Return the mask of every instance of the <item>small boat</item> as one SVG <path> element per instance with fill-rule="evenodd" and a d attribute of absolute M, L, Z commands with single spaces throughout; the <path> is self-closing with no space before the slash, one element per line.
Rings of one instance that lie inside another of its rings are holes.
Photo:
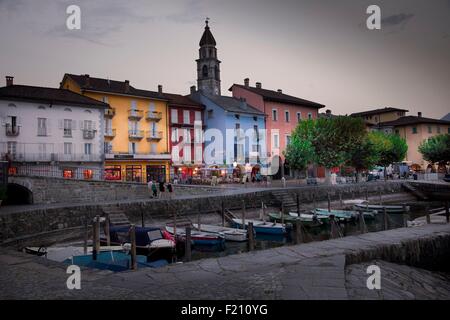
<path fill-rule="evenodd" d="M 355 209 L 364 210 L 368 210 L 372 211 L 375 210 L 378 212 L 383 212 L 385 207 L 387 213 L 404 213 L 404 210 L 409 211 L 411 207 L 407 206 L 406 205 L 404 209 L 403 206 L 397 205 L 383 205 L 363 204 L 356 204 L 354 205 Z"/>
<path fill-rule="evenodd" d="M 367 203 L 369 201 L 362 199 L 353 199 L 351 200 L 344 200 L 343 203 L 346 204 L 350 205 L 363 204 Z"/>
<path fill-rule="evenodd" d="M 327 216 L 333 215 L 341 220 L 343 219 L 344 221 L 355 220 L 359 218 L 359 212 L 357 211 L 345 210 L 334 210 L 328 211 L 328 209 L 325 209 L 317 208 L 315 212 L 315 214 L 320 215 L 329 215 Z M 377 210 L 367 211 L 364 209 L 360 209 L 363 213 L 364 219 L 370 220 L 375 218 L 375 215 L 377 214 Z"/>
<path fill-rule="evenodd" d="M 284 214 L 283 217 L 283 221 L 287 223 L 291 223 L 295 224 L 298 220 L 299 221 L 304 225 L 307 227 L 317 227 L 322 226 L 323 222 L 317 218 L 318 217 L 311 214 L 300 214 L 300 218 L 297 213 L 291 213 L 288 214 Z M 270 221 L 276 222 L 280 222 L 281 220 L 281 215 L 278 213 L 270 213 L 268 214 Z"/>
<path fill-rule="evenodd" d="M 23 248 L 23 252 L 34 255 L 38 256 L 42 256 L 47 255 L 47 248 L 42 246 L 40 247 L 25 247 Z"/>
<path fill-rule="evenodd" d="M 260 220 L 247 220 L 246 218 L 245 223 L 245 228 L 247 228 L 249 222 L 253 223 L 253 227 L 257 235 L 258 233 L 265 234 L 276 234 L 281 235 L 286 233 L 286 229 L 285 225 L 279 223 L 262 221 Z M 232 220 L 236 227 L 242 229 L 243 225 L 242 224 L 242 220 L 240 219 L 234 218 Z"/>
<path fill-rule="evenodd" d="M 191 240 L 194 245 L 210 245 L 212 246 L 223 245 L 225 241 L 225 237 L 223 233 L 215 233 L 193 230 L 191 230 Z M 180 241 L 185 241 L 186 237 L 186 231 L 184 227 L 180 227 L 176 226 L 176 238 L 182 240 Z M 174 226 L 166 226 L 165 228 L 167 232 L 174 236 Z"/>
<path fill-rule="evenodd" d="M 193 224 L 193 228 L 197 230 L 212 233 L 218 234 L 222 234 L 225 236 L 225 240 L 227 241 L 242 242 L 247 241 L 247 233 L 246 231 L 241 229 L 231 228 L 219 226 L 203 224 L 200 224 L 200 229 L 198 225 L 199 224 Z"/>

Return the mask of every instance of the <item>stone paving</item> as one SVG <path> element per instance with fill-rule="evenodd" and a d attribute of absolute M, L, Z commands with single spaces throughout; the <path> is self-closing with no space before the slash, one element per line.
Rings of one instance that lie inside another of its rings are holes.
<path fill-rule="evenodd" d="M 65 265 L 29 255 L 0 248 L 0 299 L 272 299 L 396 299 L 411 298 L 444 299 L 449 298 L 449 281 L 444 276 L 419 269 L 380 261 L 383 270 L 387 270 L 383 283 L 385 288 L 383 292 L 375 292 L 364 289 L 367 275 L 364 273 L 366 262 L 345 266 L 349 255 L 365 255 L 375 249 L 379 251 L 388 246 L 401 246 L 408 241 L 450 237 L 450 225 L 428 225 L 423 227 L 391 230 L 377 233 L 371 233 L 332 240 L 277 248 L 217 258 L 194 261 L 189 263 L 171 265 L 160 269 L 143 269 L 118 273 L 105 271 L 82 269 L 82 290 L 67 290 L 66 285 L 67 275 Z M 401 278 L 402 282 L 395 282 Z"/>

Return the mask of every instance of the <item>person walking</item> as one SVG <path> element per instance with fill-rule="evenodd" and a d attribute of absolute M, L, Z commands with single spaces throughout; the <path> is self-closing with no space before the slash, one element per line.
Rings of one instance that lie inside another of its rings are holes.
<path fill-rule="evenodd" d="M 152 187 L 153 183 L 152 180 L 149 180 L 147 184 L 148 188 L 148 191 L 151 197 L 153 197 L 152 192 Z"/>
<path fill-rule="evenodd" d="M 168 195 L 169 199 L 172 199 L 173 193 L 173 187 L 171 183 L 170 184 L 170 180 L 167 185 Z"/>
<path fill-rule="evenodd" d="M 160 180 L 159 185 L 159 198 L 161 199 L 165 198 L 164 197 L 165 188 L 163 180 Z"/>
<path fill-rule="evenodd" d="M 152 182 L 151 189 L 152 187 L 153 197 L 153 198 L 157 198 L 158 194 L 157 193 L 157 187 L 155 182 Z"/>

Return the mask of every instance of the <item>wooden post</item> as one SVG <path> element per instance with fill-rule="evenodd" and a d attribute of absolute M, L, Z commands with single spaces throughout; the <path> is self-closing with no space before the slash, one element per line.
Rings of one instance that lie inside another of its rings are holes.
<path fill-rule="evenodd" d="M 110 219 L 108 214 L 106 215 L 105 224 L 105 233 L 107 245 L 109 247 L 111 245 L 110 236 Z"/>
<path fill-rule="evenodd" d="M 87 246 L 89 234 L 88 219 L 88 217 L 87 216 L 85 220 L 85 224 L 84 241 L 84 253 L 86 256 L 87 252 Z"/>
<path fill-rule="evenodd" d="M 367 186 L 365 190 L 366 192 L 366 201 L 368 201 L 368 188 Z"/>
<path fill-rule="evenodd" d="M 300 200 L 298 192 L 296 195 L 297 207 L 297 212 L 300 218 Z"/>
<path fill-rule="evenodd" d="M 174 238 L 176 242 L 177 236 L 177 227 L 176 229 L 177 223 L 176 210 L 174 210 L 173 213 L 173 222 Z M 167 204 L 167 211 L 169 214 L 168 206 Z"/>
<path fill-rule="evenodd" d="M 262 204 L 262 208 L 263 212 L 262 210 L 263 219 L 261 220 L 265 221 L 266 218 L 264 217 L 266 217 L 265 212 L 265 206 L 263 201 Z"/>
<path fill-rule="evenodd" d="M 97 254 L 99 254 L 100 250 L 99 234 L 100 230 L 99 216 L 96 216 L 93 225 L 93 260 L 97 260 Z"/>
<path fill-rule="evenodd" d="M 137 268 L 136 249 L 136 239 L 135 226 L 133 223 L 130 228 L 130 232 L 131 250 L 131 266 L 130 266 L 132 270 L 136 270 Z"/>
<path fill-rule="evenodd" d="M 254 249 L 254 232 L 253 223 L 251 222 L 248 223 L 247 233 L 248 241 L 249 251 L 253 251 Z"/>
<path fill-rule="evenodd" d="M 264 204 L 261 200 L 261 208 L 260 212 L 259 219 L 262 221 L 264 217 L 263 216 Z"/>
<path fill-rule="evenodd" d="M 446 222 L 449 223 L 450 223 L 450 218 L 449 205 L 449 201 L 446 201 L 445 205 L 446 215 Z"/>
<path fill-rule="evenodd" d="M 144 216 L 144 211 L 141 211 L 141 225 L 144 229 L 145 225 Z"/>
<path fill-rule="evenodd" d="M 299 219 L 295 224 L 295 240 L 296 244 L 299 244 L 303 242 L 302 225 L 301 221 Z"/>
<path fill-rule="evenodd" d="M 199 232 L 201 229 L 201 206 L 199 202 L 198 209 L 198 227 L 197 225 Z"/>
<path fill-rule="evenodd" d="M 242 229 L 245 229 L 245 219 L 246 211 L 245 204 L 245 200 L 242 200 Z"/>
<path fill-rule="evenodd" d="M 379 190 L 379 205 L 382 205 L 382 196 L 381 187 L 377 190 Z"/>
<path fill-rule="evenodd" d="M 408 227 L 407 222 L 407 212 L 406 205 L 407 204 L 403 203 L 403 212 L 402 216 L 403 220 L 403 225 L 406 229 Z"/>
<path fill-rule="evenodd" d="M 342 189 L 341 191 L 340 189 L 339 194 L 340 207 L 342 210 L 343 206 L 342 191 Z"/>
<path fill-rule="evenodd" d="M 351 192 L 351 196 L 352 200 L 355 198 L 354 193 L 354 189 L 352 188 Z"/>
<path fill-rule="evenodd" d="M 225 225 L 225 213 L 224 202 L 222 199 L 221 204 L 221 210 L 222 224 L 223 228 Z"/>
<path fill-rule="evenodd" d="M 313 193 L 313 206 L 314 212 L 316 210 L 316 206 L 315 193 Z"/>
<path fill-rule="evenodd" d="M 358 211 L 359 215 L 359 219 L 360 229 L 361 234 L 364 234 L 366 232 L 365 228 L 365 224 L 364 215 L 362 211 L 360 210 Z"/>
<path fill-rule="evenodd" d="M 333 239 L 335 238 L 336 228 L 335 220 L 335 216 L 333 215 L 329 215 L 330 227 L 331 228 L 330 233 L 330 238 Z"/>
<path fill-rule="evenodd" d="M 383 207 L 383 211 L 384 225 L 384 230 L 388 230 L 389 225 L 388 224 L 388 215 L 386 207 Z"/>
<path fill-rule="evenodd" d="M 191 261 L 191 226 L 187 226 L 185 230 L 186 234 L 185 235 L 185 261 Z"/>
<path fill-rule="evenodd" d="M 331 199 L 330 194 L 331 193 L 327 192 L 328 209 L 328 212 L 331 212 Z"/>
<path fill-rule="evenodd" d="M 427 224 L 431 224 L 430 210 L 428 206 L 426 208 L 426 220 Z"/>

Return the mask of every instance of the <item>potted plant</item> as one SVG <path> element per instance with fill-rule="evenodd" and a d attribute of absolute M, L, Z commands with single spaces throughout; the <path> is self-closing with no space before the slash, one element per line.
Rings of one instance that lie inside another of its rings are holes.
<path fill-rule="evenodd" d="M 6 200 L 7 196 L 7 190 L 5 186 L 0 186 L 0 207 L 2 203 L 2 201 Z"/>

